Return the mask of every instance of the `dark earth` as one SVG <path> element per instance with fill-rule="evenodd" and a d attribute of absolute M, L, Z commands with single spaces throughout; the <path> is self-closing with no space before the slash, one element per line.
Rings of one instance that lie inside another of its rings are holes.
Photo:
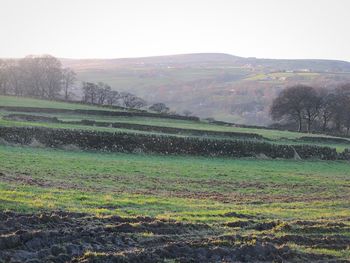
<path fill-rule="evenodd" d="M 297 221 L 289 223 L 276 221 L 260 222 L 245 218 L 235 222 L 219 225 L 214 225 L 183 223 L 170 220 L 159 220 L 148 217 L 136 217 L 124 218 L 117 216 L 93 216 L 88 214 L 60 212 L 33 214 L 22 214 L 11 212 L 0 212 L 0 262 L 55 262 L 59 263 L 68 262 L 342 262 L 331 256 L 298 252 L 285 244 L 291 242 L 299 245 L 322 248 L 347 249 L 350 243 L 350 237 L 341 234 L 348 227 L 344 224 L 338 223 L 321 225 L 317 222 L 309 221 Z M 263 231 L 273 229 L 281 231 L 285 230 L 298 229 L 294 234 L 276 236 L 272 234 L 248 234 L 244 235 L 234 234 L 227 234 L 246 230 Z M 308 237 L 299 233 L 310 233 L 323 231 L 339 232 L 339 235 L 313 235 Z M 240 216 L 234 213 L 226 216 Z"/>

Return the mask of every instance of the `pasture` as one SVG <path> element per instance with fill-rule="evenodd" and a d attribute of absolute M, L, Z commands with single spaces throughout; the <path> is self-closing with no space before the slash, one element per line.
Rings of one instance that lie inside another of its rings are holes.
<path fill-rule="evenodd" d="M 211 262 L 254 262 L 258 261 L 279 262 L 350 261 L 350 172 L 348 160 L 321 160 L 313 158 L 305 160 L 262 158 L 242 158 L 148 153 L 142 152 L 133 153 L 101 151 L 84 151 L 78 147 L 50 148 L 39 142 L 26 145 L 7 141 L 0 135 L 0 258 L 10 262 L 21 261 L 29 257 L 38 261 L 53 262 L 203 262 L 207 259 Z M 172 119 L 165 116 L 156 117 L 128 116 L 103 116 L 91 114 L 20 112 L 0 110 L 0 126 L 13 127 L 41 127 L 53 130 L 58 129 L 96 132 L 96 136 L 103 131 L 147 136 L 190 137 L 199 142 L 204 139 L 213 142 L 249 140 L 252 144 L 260 142 L 285 146 L 291 145 L 322 146 L 336 148 L 339 153 L 348 148 L 347 139 L 314 134 L 302 134 L 293 132 L 219 125 L 201 121 Z M 78 109 L 96 109 L 99 107 L 72 103 L 48 102 L 37 100 L 0 97 L 0 106 L 32 107 Z M 20 114 L 45 117 L 56 117 L 60 122 L 33 121 L 9 119 L 5 116 Z M 144 125 L 131 128 L 116 128 L 82 124 L 82 120 L 100 122 Z M 180 133 L 145 130 L 145 125 L 182 129 Z M 263 137 L 254 139 L 235 137 L 235 133 L 257 134 Z M 316 141 L 300 140 L 304 137 L 317 137 Z M 222 132 L 222 135 L 209 135 L 208 131 Z M 203 133 L 191 134 L 192 129 Z"/>

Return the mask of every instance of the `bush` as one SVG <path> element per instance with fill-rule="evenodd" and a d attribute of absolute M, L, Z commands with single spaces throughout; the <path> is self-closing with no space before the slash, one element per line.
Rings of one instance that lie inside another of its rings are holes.
<path fill-rule="evenodd" d="M 343 143 L 350 144 L 350 140 L 343 138 L 326 137 L 316 136 L 303 136 L 298 139 L 302 141 L 313 142 L 330 143 Z"/>
<path fill-rule="evenodd" d="M 212 131 L 208 130 L 186 129 L 182 128 L 168 127 L 148 125 L 128 123 L 98 122 L 92 120 L 70 121 L 61 121 L 56 118 L 58 117 L 50 117 L 34 115 L 22 114 L 10 114 L 3 117 L 8 120 L 23 121 L 40 122 L 59 123 L 70 124 L 91 126 L 106 127 L 117 128 L 121 128 L 145 131 L 166 133 L 175 134 L 197 135 L 200 136 L 220 136 L 236 138 L 249 139 L 254 139 L 259 140 L 266 139 L 261 135 L 253 133 L 232 132 Z"/>
<path fill-rule="evenodd" d="M 166 114 L 160 114 L 147 112 L 125 111 L 126 112 L 121 111 L 117 111 L 95 110 L 89 110 L 77 109 L 73 110 L 69 109 L 47 108 L 26 107 L 12 106 L 0 106 L 0 109 L 15 112 L 27 112 L 50 113 L 55 113 L 78 114 L 94 115 L 101 116 L 114 116 L 137 117 L 141 117 L 164 118 L 171 119 L 186 120 L 199 121 L 199 117 L 190 116 L 186 116 Z"/>
<path fill-rule="evenodd" d="M 222 136 L 235 138 L 250 139 L 260 140 L 265 139 L 262 135 L 257 134 L 253 133 L 233 132 L 226 132 L 205 130 L 189 129 L 170 127 L 158 126 L 138 124 L 128 123 L 122 123 L 102 122 L 98 122 L 91 120 L 81 120 L 83 121 L 63 122 L 61 123 L 84 125 L 91 126 L 108 127 L 129 129 L 145 131 L 166 133 L 175 134 L 195 135 L 202 136 Z"/>
<path fill-rule="evenodd" d="M 74 145 L 83 150 L 94 150 L 116 152 L 141 152 L 146 153 L 191 155 L 214 156 L 241 157 L 254 157 L 259 154 L 263 154 L 271 158 L 283 158 L 290 159 L 294 157 L 294 148 L 302 158 L 317 158 L 327 160 L 333 160 L 339 158 L 336 150 L 328 147 L 306 146 L 298 146 L 280 145 L 263 142 L 250 141 L 212 140 L 196 138 L 187 138 L 168 136 L 144 135 L 125 133 L 115 133 L 91 131 L 85 131 L 61 129 L 53 129 L 38 127 L 0 127 L 0 137 L 8 142 L 29 145 L 34 139 L 40 143 L 48 147 L 58 147 L 62 148 L 65 145 Z"/>
<path fill-rule="evenodd" d="M 58 117 L 51 117 L 41 116 L 22 114 L 10 114 L 5 116 L 2 118 L 6 120 L 23 121 L 27 121 L 42 122 L 55 123 L 59 123 L 60 121 L 56 118 Z"/>

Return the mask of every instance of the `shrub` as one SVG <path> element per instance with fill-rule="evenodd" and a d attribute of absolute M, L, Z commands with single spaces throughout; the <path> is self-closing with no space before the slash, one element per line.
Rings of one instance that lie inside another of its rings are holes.
<path fill-rule="evenodd" d="M 28 107 L 10 106 L 0 106 L 0 109 L 15 112 L 28 112 L 51 113 L 56 113 L 79 114 L 93 115 L 104 116 L 114 116 L 137 117 L 141 117 L 164 118 L 171 119 L 186 120 L 199 121 L 199 117 L 189 116 L 185 116 L 177 115 L 152 113 L 148 112 L 130 111 L 117 111 L 95 110 L 89 110 L 77 109 L 73 110 L 69 109 L 45 108 Z"/>
<path fill-rule="evenodd" d="M 34 139 L 40 143 L 48 147 L 60 147 L 73 144 L 83 150 L 93 150 L 117 152 L 141 152 L 146 153 L 191 155 L 214 156 L 241 157 L 254 157 L 259 154 L 263 154 L 271 158 L 286 158 L 290 159 L 294 157 L 294 148 L 302 158 L 317 158 L 327 160 L 333 160 L 342 157 L 337 154 L 336 150 L 328 147 L 323 147 L 304 145 L 300 146 L 280 145 L 265 142 L 232 140 L 212 140 L 197 138 L 186 138 L 170 136 L 145 135 L 126 133 L 115 133 L 91 131 L 85 131 L 61 129 L 52 129 L 40 127 L 0 127 L 0 137 L 8 142 L 29 145 Z"/>

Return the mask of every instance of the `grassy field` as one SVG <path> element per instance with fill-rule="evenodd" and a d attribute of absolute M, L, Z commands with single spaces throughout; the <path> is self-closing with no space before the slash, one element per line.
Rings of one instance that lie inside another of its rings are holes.
<path fill-rule="evenodd" d="M 280 226 L 300 220 L 319 223 L 319 228 L 310 233 L 299 233 L 300 236 L 314 236 L 325 231 L 327 236 L 340 235 L 350 238 L 349 231 L 350 225 L 347 221 L 350 217 L 350 172 L 348 163 L 344 162 L 268 160 L 180 157 L 92 153 L 18 147 L 0 146 L 0 209 L 22 212 L 36 212 L 63 210 L 73 212 L 83 212 L 102 216 L 113 214 L 127 217 L 134 216 L 150 216 L 159 220 L 172 219 L 182 222 L 203 223 L 219 227 L 227 223 L 242 222 L 241 217 L 254 218 L 254 222 L 278 221 Z M 249 228 L 234 229 L 226 227 L 220 230 L 224 233 L 238 233 L 245 235 L 267 236 L 272 234 L 278 236 L 293 233 L 298 230 L 294 226 L 288 230 L 269 229 L 260 231 Z M 350 255 L 348 249 L 338 250 L 326 249 L 321 252 L 345 259 Z M 298 251 L 306 250 L 319 254 L 319 249 L 292 243 Z M 342 228 L 330 230 L 323 224 L 334 222 L 345 224 Z M 231 212 L 235 212 L 237 216 L 224 216 Z M 246 223 L 252 220 L 243 219 Z"/>
<path fill-rule="evenodd" d="M 68 150 L 45 148 L 40 144 L 35 147 L 12 145 L 0 140 L 0 262 L 24 262 L 29 256 L 43 262 L 53 262 L 60 257 L 62 262 L 140 262 L 232 262 L 322 262 L 350 260 L 350 170 L 348 161 L 295 160 L 242 158 L 238 159 L 167 155 L 84 152 L 77 148 Z M 167 118 L 117 117 L 82 115 L 30 113 L 26 114 L 55 117 L 65 121 L 78 121 L 84 119 L 108 122 L 115 122 L 212 131 L 254 133 L 265 136 L 261 141 L 285 145 L 294 144 L 308 144 L 335 147 L 339 152 L 349 147 L 348 143 L 314 143 L 298 141 L 299 137 L 307 135 L 294 132 L 221 126 L 199 121 L 175 120 Z M 55 123 L 6 120 L 2 118 L 12 112 L 0 111 L 0 126 L 39 126 L 55 129 L 59 128 L 115 132 L 128 132 L 147 135 L 157 133 L 137 130 Z M 84 105 L 69 104 L 36 100 L 0 97 L 0 106 L 70 107 L 74 109 Z M 157 134 L 171 136 L 191 136 L 162 133 Z M 227 139 L 216 136 L 216 140 Z"/>
<path fill-rule="evenodd" d="M 19 97 L 11 96 L 4 96 L 0 95 L 0 106 L 11 106 L 30 107 L 49 108 L 68 109 L 72 110 L 76 109 L 93 110 L 113 110 L 115 111 L 117 109 L 112 109 L 108 108 L 90 105 L 86 105 L 77 103 L 73 103 L 54 101 L 44 100 L 32 98 Z"/>
<path fill-rule="evenodd" d="M 212 124 L 202 121 L 178 120 L 163 118 L 139 117 L 100 116 L 77 114 L 56 114 L 33 113 L 24 112 L 20 114 L 29 114 L 38 116 L 55 117 L 62 121 L 74 121 L 89 120 L 101 122 L 122 123 L 148 125 L 159 127 L 166 127 L 186 129 L 191 129 L 203 131 L 228 132 L 251 133 L 263 136 L 267 141 L 278 144 L 291 145 L 310 144 L 310 143 L 298 140 L 301 136 L 322 137 L 333 138 L 330 136 L 319 134 L 309 134 L 286 131 L 272 130 L 252 128 L 244 128 L 231 126 L 225 126 Z M 124 132 L 146 134 L 160 134 L 174 136 L 174 134 L 142 131 L 142 130 L 102 127 L 89 126 L 74 124 L 63 124 L 39 122 L 19 121 L 13 121 L 1 119 L 6 115 L 19 113 L 17 112 L 0 111 L 0 126 L 17 126 L 21 127 L 25 126 L 74 129 L 103 131 L 112 132 Z M 313 142 L 314 145 L 336 148 L 339 153 L 350 147 L 350 139 L 349 143 L 325 142 Z M 220 139 L 217 137 L 206 136 L 207 138 Z M 222 136 L 222 139 L 233 139 L 228 137 Z"/>
<path fill-rule="evenodd" d="M 129 212 L 135 215 L 140 214 L 164 217 L 171 215 L 186 220 L 208 220 L 207 215 L 211 215 L 211 221 L 222 220 L 218 215 L 231 209 L 253 215 L 260 214 L 285 220 L 296 218 L 311 219 L 342 217 L 350 216 L 350 210 L 342 210 L 349 207 L 350 187 L 349 179 L 350 175 L 348 163 L 344 162 L 311 161 L 299 162 L 285 160 L 223 159 L 217 158 L 175 157 L 122 154 L 104 154 L 79 152 L 68 152 L 60 150 L 36 149 L 25 147 L 0 146 L 1 171 L 8 180 L 22 177 L 24 183 L 29 178 L 35 183 L 29 187 L 16 184 L 15 188 L 20 187 L 18 193 L 9 191 L 12 187 L 2 184 L 1 198 L 6 209 L 6 201 L 14 200 L 18 201 L 16 208 L 22 210 L 57 208 L 64 206 L 71 211 L 91 211 L 95 213 L 120 213 L 125 215 Z M 49 195 L 41 195 L 34 200 L 26 196 L 28 190 L 34 193 L 38 191 L 50 193 Z M 137 201 L 150 199 L 155 204 L 150 207 L 137 207 Z M 192 208 L 186 205 L 180 211 L 176 211 L 179 206 L 174 204 L 183 198 L 183 204 L 193 199 Z M 97 207 L 109 204 L 119 204 L 120 208 L 110 210 Z M 135 202 L 120 204 L 118 200 L 131 197 Z M 304 213 L 303 206 L 316 207 L 315 211 Z M 49 187 L 40 187 L 40 182 L 46 182 Z M 167 199 L 170 206 L 165 205 L 160 199 Z M 65 194 L 60 198 L 62 191 L 56 192 L 57 188 L 61 188 Z M 275 203 L 286 203 L 282 209 Z M 100 201 L 94 201 L 97 193 Z M 71 190 L 78 190 L 72 196 Z M 197 209 L 200 213 L 192 215 Z M 79 200 L 80 195 L 87 197 Z M 153 200 L 158 197 L 160 201 Z"/>
<path fill-rule="evenodd" d="M 273 81 L 282 82 L 287 80 L 285 79 L 299 78 L 297 79 L 308 80 L 308 81 L 312 80 L 320 75 L 319 73 L 307 72 L 293 73 L 283 72 L 280 72 L 276 73 L 272 73 L 264 74 L 262 73 L 251 76 L 247 78 L 248 80 L 265 81 Z"/>
<path fill-rule="evenodd" d="M 319 134 L 309 134 L 286 131 L 249 128 L 233 127 L 211 124 L 204 121 L 199 122 L 195 121 L 179 120 L 164 118 L 136 117 L 103 116 L 99 116 L 79 114 L 67 114 L 57 113 L 53 114 L 22 112 L 26 114 L 56 117 L 61 120 L 68 121 L 78 121 L 83 119 L 110 122 L 118 122 L 142 124 L 166 127 L 182 128 L 203 130 L 231 132 L 255 133 L 263 136 L 266 138 L 274 140 L 287 139 L 296 139 L 302 136 L 309 136 L 332 137 L 330 136 Z M 23 98 L 8 96 L 0 96 L 0 106 L 11 106 L 34 107 L 68 109 L 82 109 L 105 110 L 110 110 L 110 109 L 102 107 L 81 104 L 60 102 L 43 100 L 28 98 Z M 0 110 L 0 117 L 17 112 L 11 112 Z"/>

